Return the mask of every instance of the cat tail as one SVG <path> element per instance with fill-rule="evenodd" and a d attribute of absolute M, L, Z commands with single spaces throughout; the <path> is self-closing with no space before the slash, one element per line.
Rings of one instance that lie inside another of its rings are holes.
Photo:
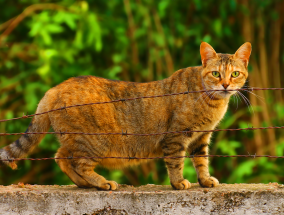
<path fill-rule="evenodd" d="M 0 150 L 0 165 L 1 165 L 5 164 L 9 166 L 13 169 L 17 168 L 16 162 L 12 159 L 26 157 L 40 142 L 45 135 L 46 134 L 25 134 L 20 137 L 20 138 L 9 145 L 1 149 Z M 50 121 L 49 116 L 48 114 L 44 114 L 42 115 L 38 115 L 34 116 L 28 128 L 25 132 L 26 133 L 41 132 L 46 132 L 48 131 L 50 126 Z M 37 113 L 45 112 L 44 104 L 43 99 L 39 104 L 39 105 L 36 112 Z"/>

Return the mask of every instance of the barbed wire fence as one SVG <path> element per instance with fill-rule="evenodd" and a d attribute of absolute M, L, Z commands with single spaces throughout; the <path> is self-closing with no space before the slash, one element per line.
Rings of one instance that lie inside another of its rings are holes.
<path fill-rule="evenodd" d="M 277 129 L 283 129 L 284 126 L 255 127 L 252 126 L 247 128 L 225 129 L 203 130 L 181 131 L 171 131 L 156 133 L 146 133 L 142 134 L 134 133 L 127 133 L 127 129 L 125 129 L 125 132 L 121 132 L 97 133 L 71 132 L 36 132 L 14 133 L 0 133 L 0 137 L 3 136 L 24 135 L 29 134 L 48 134 L 71 135 L 110 135 L 133 136 L 151 136 L 171 134 L 184 134 L 198 132 L 207 132 L 231 131 L 254 130 Z M 205 93 L 220 91 L 245 91 L 274 90 L 284 90 L 284 88 L 251 88 L 244 88 L 232 90 L 212 90 L 188 91 L 177 93 L 159 95 L 120 99 L 108 101 L 72 105 L 50 110 L 45 112 L 28 115 L 23 114 L 23 116 L 9 119 L 4 119 L 0 120 L 0 123 L 14 120 L 30 118 L 36 116 L 51 113 L 51 112 L 65 110 L 69 108 L 82 107 L 80 106 L 96 105 L 113 103 L 124 102 L 133 100 L 144 99 L 149 99 L 165 97 L 181 95 L 185 95 L 193 93 Z M 181 156 L 171 157 L 167 156 L 155 157 L 100 157 L 96 156 L 92 157 L 60 157 L 38 158 L 18 158 L 0 159 L 0 161 L 7 161 L 11 162 L 23 160 L 29 160 L 33 161 L 46 160 L 72 159 L 121 159 L 130 160 L 137 159 L 135 160 L 156 159 L 175 159 L 184 158 L 207 157 L 231 157 L 258 158 L 262 157 L 273 158 L 284 158 L 284 156 L 258 155 L 246 154 L 248 155 L 197 155 Z"/>

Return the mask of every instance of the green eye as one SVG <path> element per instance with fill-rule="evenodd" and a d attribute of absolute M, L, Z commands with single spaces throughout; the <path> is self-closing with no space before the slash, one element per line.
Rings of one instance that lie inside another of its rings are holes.
<path fill-rule="evenodd" d="M 239 71 L 235 71 L 232 73 L 232 77 L 238 77 L 240 73 Z"/>
<path fill-rule="evenodd" d="M 220 73 L 216 71 L 213 71 L 212 74 L 214 77 L 220 77 Z"/>

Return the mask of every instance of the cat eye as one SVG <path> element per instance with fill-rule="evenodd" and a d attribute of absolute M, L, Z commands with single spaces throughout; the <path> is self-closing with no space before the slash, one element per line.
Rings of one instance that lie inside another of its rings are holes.
<path fill-rule="evenodd" d="M 240 73 L 239 71 L 235 71 L 231 74 L 232 76 L 233 77 L 238 77 Z"/>
<path fill-rule="evenodd" d="M 212 75 L 217 78 L 220 77 L 220 73 L 216 71 L 214 71 L 213 70 Z"/>

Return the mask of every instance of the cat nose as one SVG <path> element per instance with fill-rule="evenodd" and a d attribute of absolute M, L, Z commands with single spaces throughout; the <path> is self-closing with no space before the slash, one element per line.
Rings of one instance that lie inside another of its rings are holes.
<path fill-rule="evenodd" d="M 229 84 L 224 83 L 224 84 L 221 85 L 225 88 L 223 89 L 227 89 L 229 85 Z"/>

